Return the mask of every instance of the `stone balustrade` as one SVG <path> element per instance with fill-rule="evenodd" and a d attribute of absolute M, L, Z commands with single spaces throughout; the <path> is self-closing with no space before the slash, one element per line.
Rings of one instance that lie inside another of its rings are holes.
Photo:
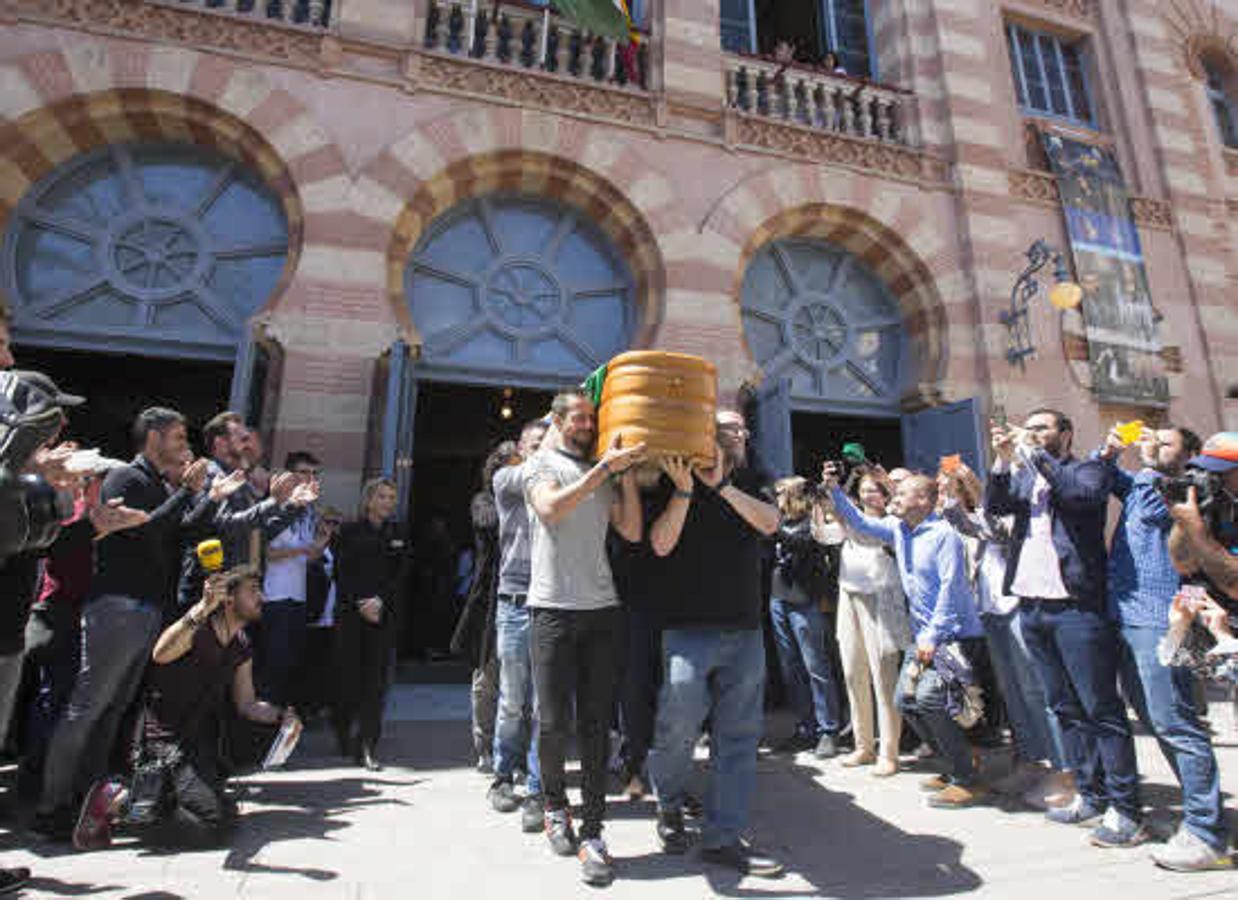
<path fill-rule="evenodd" d="M 331 23 L 332 6 L 337 6 L 341 0 L 145 0 L 153 5 L 185 9 L 189 8 L 259 23 L 281 24 L 310 29 L 324 29 Z"/>
<path fill-rule="evenodd" d="M 728 55 L 726 65 L 726 93 L 729 106 L 745 113 L 850 136 L 913 146 L 913 115 L 909 105 L 910 95 L 903 91 L 844 75 L 825 73 L 746 56 Z"/>
<path fill-rule="evenodd" d="M 423 46 L 428 51 L 444 53 L 495 65 L 542 71 L 572 78 L 642 90 L 648 89 L 649 57 L 648 41 L 623 45 L 614 39 L 588 34 L 552 13 L 506 1 L 499 6 L 497 17 L 491 4 L 483 2 L 446 2 L 431 0 L 426 14 Z"/>

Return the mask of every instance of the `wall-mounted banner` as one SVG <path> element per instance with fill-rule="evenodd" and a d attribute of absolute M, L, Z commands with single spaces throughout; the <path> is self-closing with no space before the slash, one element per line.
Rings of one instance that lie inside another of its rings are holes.
<path fill-rule="evenodd" d="M 1139 236 L 1130 212 L 1129 197 L 1116 160 L 1109 150 L 1045 131 L 1041 133 L 1047 155 L 1058 181 L 1078 282 L 1084 291 L 1082 308 L 1095 393 L 1102 402 L 1157 406 L 1168 406 L 1169 392 L 1160 352 L 1161 348 L 1143 260 Z"/>

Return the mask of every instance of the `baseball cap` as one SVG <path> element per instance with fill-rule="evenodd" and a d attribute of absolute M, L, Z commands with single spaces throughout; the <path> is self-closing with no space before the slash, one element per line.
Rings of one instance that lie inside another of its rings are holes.
<path fill-rule="evenodd" d="M 865 449 L 862 444 L 855 442 L 845 442 L 840 453 L 845 461 L 853 463 L 858 463 L 866 460 Z"/>
<path fill-rule="evenodd" d="M 1188 466 L 1218 473 L 1224 473 L 1238 466 L 1238 432 L 1220 432 L 1210 437 L 1203 446 L 1201 453 L 1190 460 Z"/>
<path fill-rule="evenodd" d="M 39 372 L 24 370 L 16 370 L 11 373 L 22 386 L 42 394 L 45 401 L 51 405 L 63 407 L 75 407 L 81 405 L 86 401 L 83 397 L 62 392 L 48 375 Z"/>

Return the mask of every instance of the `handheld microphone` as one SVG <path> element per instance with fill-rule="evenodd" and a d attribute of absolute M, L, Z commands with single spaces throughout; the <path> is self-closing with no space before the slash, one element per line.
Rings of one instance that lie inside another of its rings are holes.
<path fill-rule="evenodd" d="M 221 540 L 212 538 L 200 542 L 196 548 L 196 555 L 200 564 L 207 573 L 216 573 L 222 568 L 224 556 Z"/>

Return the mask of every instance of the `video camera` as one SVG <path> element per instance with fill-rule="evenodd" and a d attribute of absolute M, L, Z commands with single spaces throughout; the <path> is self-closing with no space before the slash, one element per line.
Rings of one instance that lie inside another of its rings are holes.
<path fill-rule="evenodd" d="M 1160 479 L 1158 487 L 1166 504 L 1171 506 L 1187 502 L 1190 488 L 1195 488 L 1198 507 L 1212 535 L 1216 536 L 1232 527 L 1238 515 L 1235 498 L 1224 486 L 1224 478 L 1221 474 L 1197 468 L 1188 467 L 1180 476 Z"/>
<path fill-rule="evenodd" d="M 50 378 L 40 373 L 20 371 L 0 371 L 0 561 L 24 551 L 47 548 L 55 539 L 61 522 L 73 513 L 73 496 L 58 490 L 41 476 L 23 472 L 37 450 L 55 437 L 63 421 L 62 407 L 80 405 L 82 398 L 61 393 Z"/>

